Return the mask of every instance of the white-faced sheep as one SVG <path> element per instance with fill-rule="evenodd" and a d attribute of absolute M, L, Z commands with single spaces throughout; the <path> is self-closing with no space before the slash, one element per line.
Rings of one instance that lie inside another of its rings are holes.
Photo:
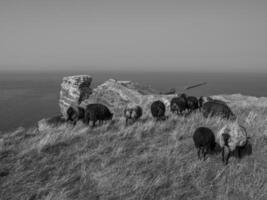
<path fill-rule="evenodd" d="M 194 144 L 198 151 L 198 158 L 201 159 L 201 153 L 203 156 L 204 160 L 207 153 L 212 151 L 214 150 L 216 145 L 215 140 L 215 136 L 211 129 L 210 129 L 206 127 L 200 127 L 196 129 L 193 135 Z"/>
<path fill-rule="evenodd" d="M 238 157 L 241 158 L 241 151 L 246 145 L 248 141 L 248 138 L 247 133 L 245 128 L 241 126 L 236 122 L 233 122 L 226 125 L 221 129 L 219 131 L 217 135 L 217 139 L 218 143 L 221 147 L 223 149 L 222 152 L 222 160 L 224 164 L 227 164 L 230 156 L 230 152 L 233 152 L 236 148 L 238 151 Z"/>
<path fill-rule="evenodd" d="M 124 116 L 126 121 L 126 125 L 128 125 L 129 121 L 131 123 L 133 123 L 139 119 L 142 115 L 142 108 L 138 105 L 130 105 L 132 104 L 128 105 L 127 106 L 124 111 Z"/>

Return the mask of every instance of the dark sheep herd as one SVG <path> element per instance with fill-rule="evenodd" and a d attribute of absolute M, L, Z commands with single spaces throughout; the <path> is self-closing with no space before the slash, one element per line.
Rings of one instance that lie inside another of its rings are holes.
<path fill-rule="evenodd" d="M 113 115 L 108 108 L 104 105 L 96 103 L 92 104 L 87 105 L 85 109 L 83 107 L 71 105 L 67 110 L 67 122 L 71 122 L 74 126 L 80 120 L 82 120 L 85 124 L 89 124 L 91 120 L 93 128 L 96 124 L 96 122 L 98 122 L 100 126 L 104 121 L 111 120 L 113 116 Z"/>
<path fill-rule="evenodd" d="M 228 106 L 224 101 L 212 99 L 211 97 L 203 97 L 197 98 L 193 96 L 188 96 L 185 94 L 181 94 L 170 100 L 170 111 L 175 115 L 187 117 L 191 112 L 200 111 L 205 118 L 217 116 L 228 120 L 232 122 L 236 121 L 236 117 Z M 113 119 L 113 113 L 104 105 L 95 103 L 87 105 L 85 108 L 78 106 L 70 106 L 67 111 L 67 121 L 75 125 L 80 120 L 87 124 L 92 123 L 92 127 L 95 127 L 97 122 L 100 126 L 106 121 Z M 214 151 L 216 145 L 214 132 L 206 127 L 198 127 L 193 134 L 193 139 L 197 152 L 198 158 L 201 159 L 201 155 L 205 159 L 208 152 Z M 235 135 L 232 134 L 238 134 L 239 129 L 230 130 L 225 128 L 224 133 L 220 135 L 221 142 L 218 142 L 222 149 L 222 160 L 227 165 L 230 154 L 230 151 L 234 151 L 236 146 L 239 146 L 234 144 L 241 141 L 235 141 Z M 128 105 L 124 110 L 125 124 L 126 126 L 132 124 L 140 119 L 143 113 L 142 107 L 139 105 Z M 162 101 L 158 100 L 151 103 L 150 109 L 152 117 L 157 121 L 161 121 L 167 119 L 166 114 L 166 106 Z M 244 143 L 241 147 L 246 145 L 248 136 L 245 136 Z M 231 139 L 232 148 L 228 146 Z"/>

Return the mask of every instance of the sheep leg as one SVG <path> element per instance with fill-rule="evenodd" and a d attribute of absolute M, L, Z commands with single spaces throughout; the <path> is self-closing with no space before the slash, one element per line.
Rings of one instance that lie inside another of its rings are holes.
<path fill-rule="evenodd" d="M 76 114 L 73 118 L 73 126 L 75 126 L 78 120 L 78 116 Z"/>
<path fill-rule="evenodd" d="M 201 158 L 201 154 L 202 156 L 205 161 L 205 156 L 204 147 L 200 147 L 200 152 L 201 150 L 200 156 L 200 160 Z"/>
<path fill-rule="evenodd" d="M 203 159 L 206 160 L 207 149 L 205 148 L 203 148 L 202 152 L 203 150 Z"/>
<path fill-rule="evenodd" d="M 224 146 L 223 151 L 224 157 L 223 155 L 224 159 L 224 164 L 227 165 L 228 163 L 228 162 L 230 155 L 230 151 L 229 147 Z"/>
<path fill-rule="evenodd" d="M 199 147 L 198 150 L 197 154 L 199 159 L 201 159 L 200 153 L 201 149 Z"/>
<path fill-rule="evenodd" d="M 71 117 L 69 115 L 66 120 L 66 122 L 67 122 L 71 121 Z"/>
<path fill-rule="evenodd" d="M 90 120 L 90 117 L 89 113 L 86 112 L 84 118 L 84 122 L 85 124 L 89 124 Z"/>
<path fill-rule="evenodd" d="M 241 159 L 241 149 L 242 148 L 238 147 L 238 158 Z"/>
<path fill-rule="evenodd" d="M 71 115 L 73 116 L 69 117 L 68 121 L 71 123 L 69 124 L 76 125 L 74 124 L 75 120 L 75 116 Z"/>
<path fill-rule="evenodd" d="M 96 121 L 97 120 L 93 120 L 92 125 L 92 127 L 95 127 Z"/>
<path fill-rule="evenodd" d="M 223 146 L 222 153 L 222 161 L 224 164 L 224 148 Z"/>
<path fill-rule="evenodd" d="M 230 152 L 227 152 L 226 160 L 225 164 L 227 165 L 230 157 Z"/>

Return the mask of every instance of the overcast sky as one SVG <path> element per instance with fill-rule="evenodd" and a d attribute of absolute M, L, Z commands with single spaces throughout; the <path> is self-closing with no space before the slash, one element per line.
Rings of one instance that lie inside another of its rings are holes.
<path fill-rule="evenodd" d="M 70 69 L 77 70 L 82 69 L 92 70 L 96 69 L 107 70 L 176 70 L 191 71 L 208 70 L 243 71 L 247 70 L 260 72 L 265 70 L 267 73 L 267 0 L 261 0 L 119 0 L 0 0 L 0 70 L 12 69 L 17 70 L 35 69 L 50 70 L 60 69 L 65 70 Z"/>

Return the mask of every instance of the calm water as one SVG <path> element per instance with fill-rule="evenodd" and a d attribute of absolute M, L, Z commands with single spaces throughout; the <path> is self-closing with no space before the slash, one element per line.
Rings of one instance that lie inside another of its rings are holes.
<path fill-rule="evenodd" d="M 58 100 L 61 80 L 63 76 L 78 74 L 89 74 L 93 76 L 93 86 L 95 86 L 110 78 L 114 78 L 120 80 L 130 80 L 151 86 L 161 91 L 166 91 L 171 88 L 174 87 L 182 89 L 185 86 L 195 84 L 202 82 L 207 82 L 208 84 L 204 86 L 190 90 L 188 94 L 199 96 L 202 95 L 225 94 L 240 93 L 245 95 L 260 96 L 267 96 L 267 74 L 244 74 L 200 73 L 183 72 L 167 73 L 159 72 L 155 73 L 147 72 L 138 73 L 128 72 L 68 72 L 62 73 L 58 72 L 54 73 L 0 73 L 0 131 L 5 131 L 14 129 L 19 126 L 29 127 L 34 124 L 40 119 L 59 114 Z"/>

